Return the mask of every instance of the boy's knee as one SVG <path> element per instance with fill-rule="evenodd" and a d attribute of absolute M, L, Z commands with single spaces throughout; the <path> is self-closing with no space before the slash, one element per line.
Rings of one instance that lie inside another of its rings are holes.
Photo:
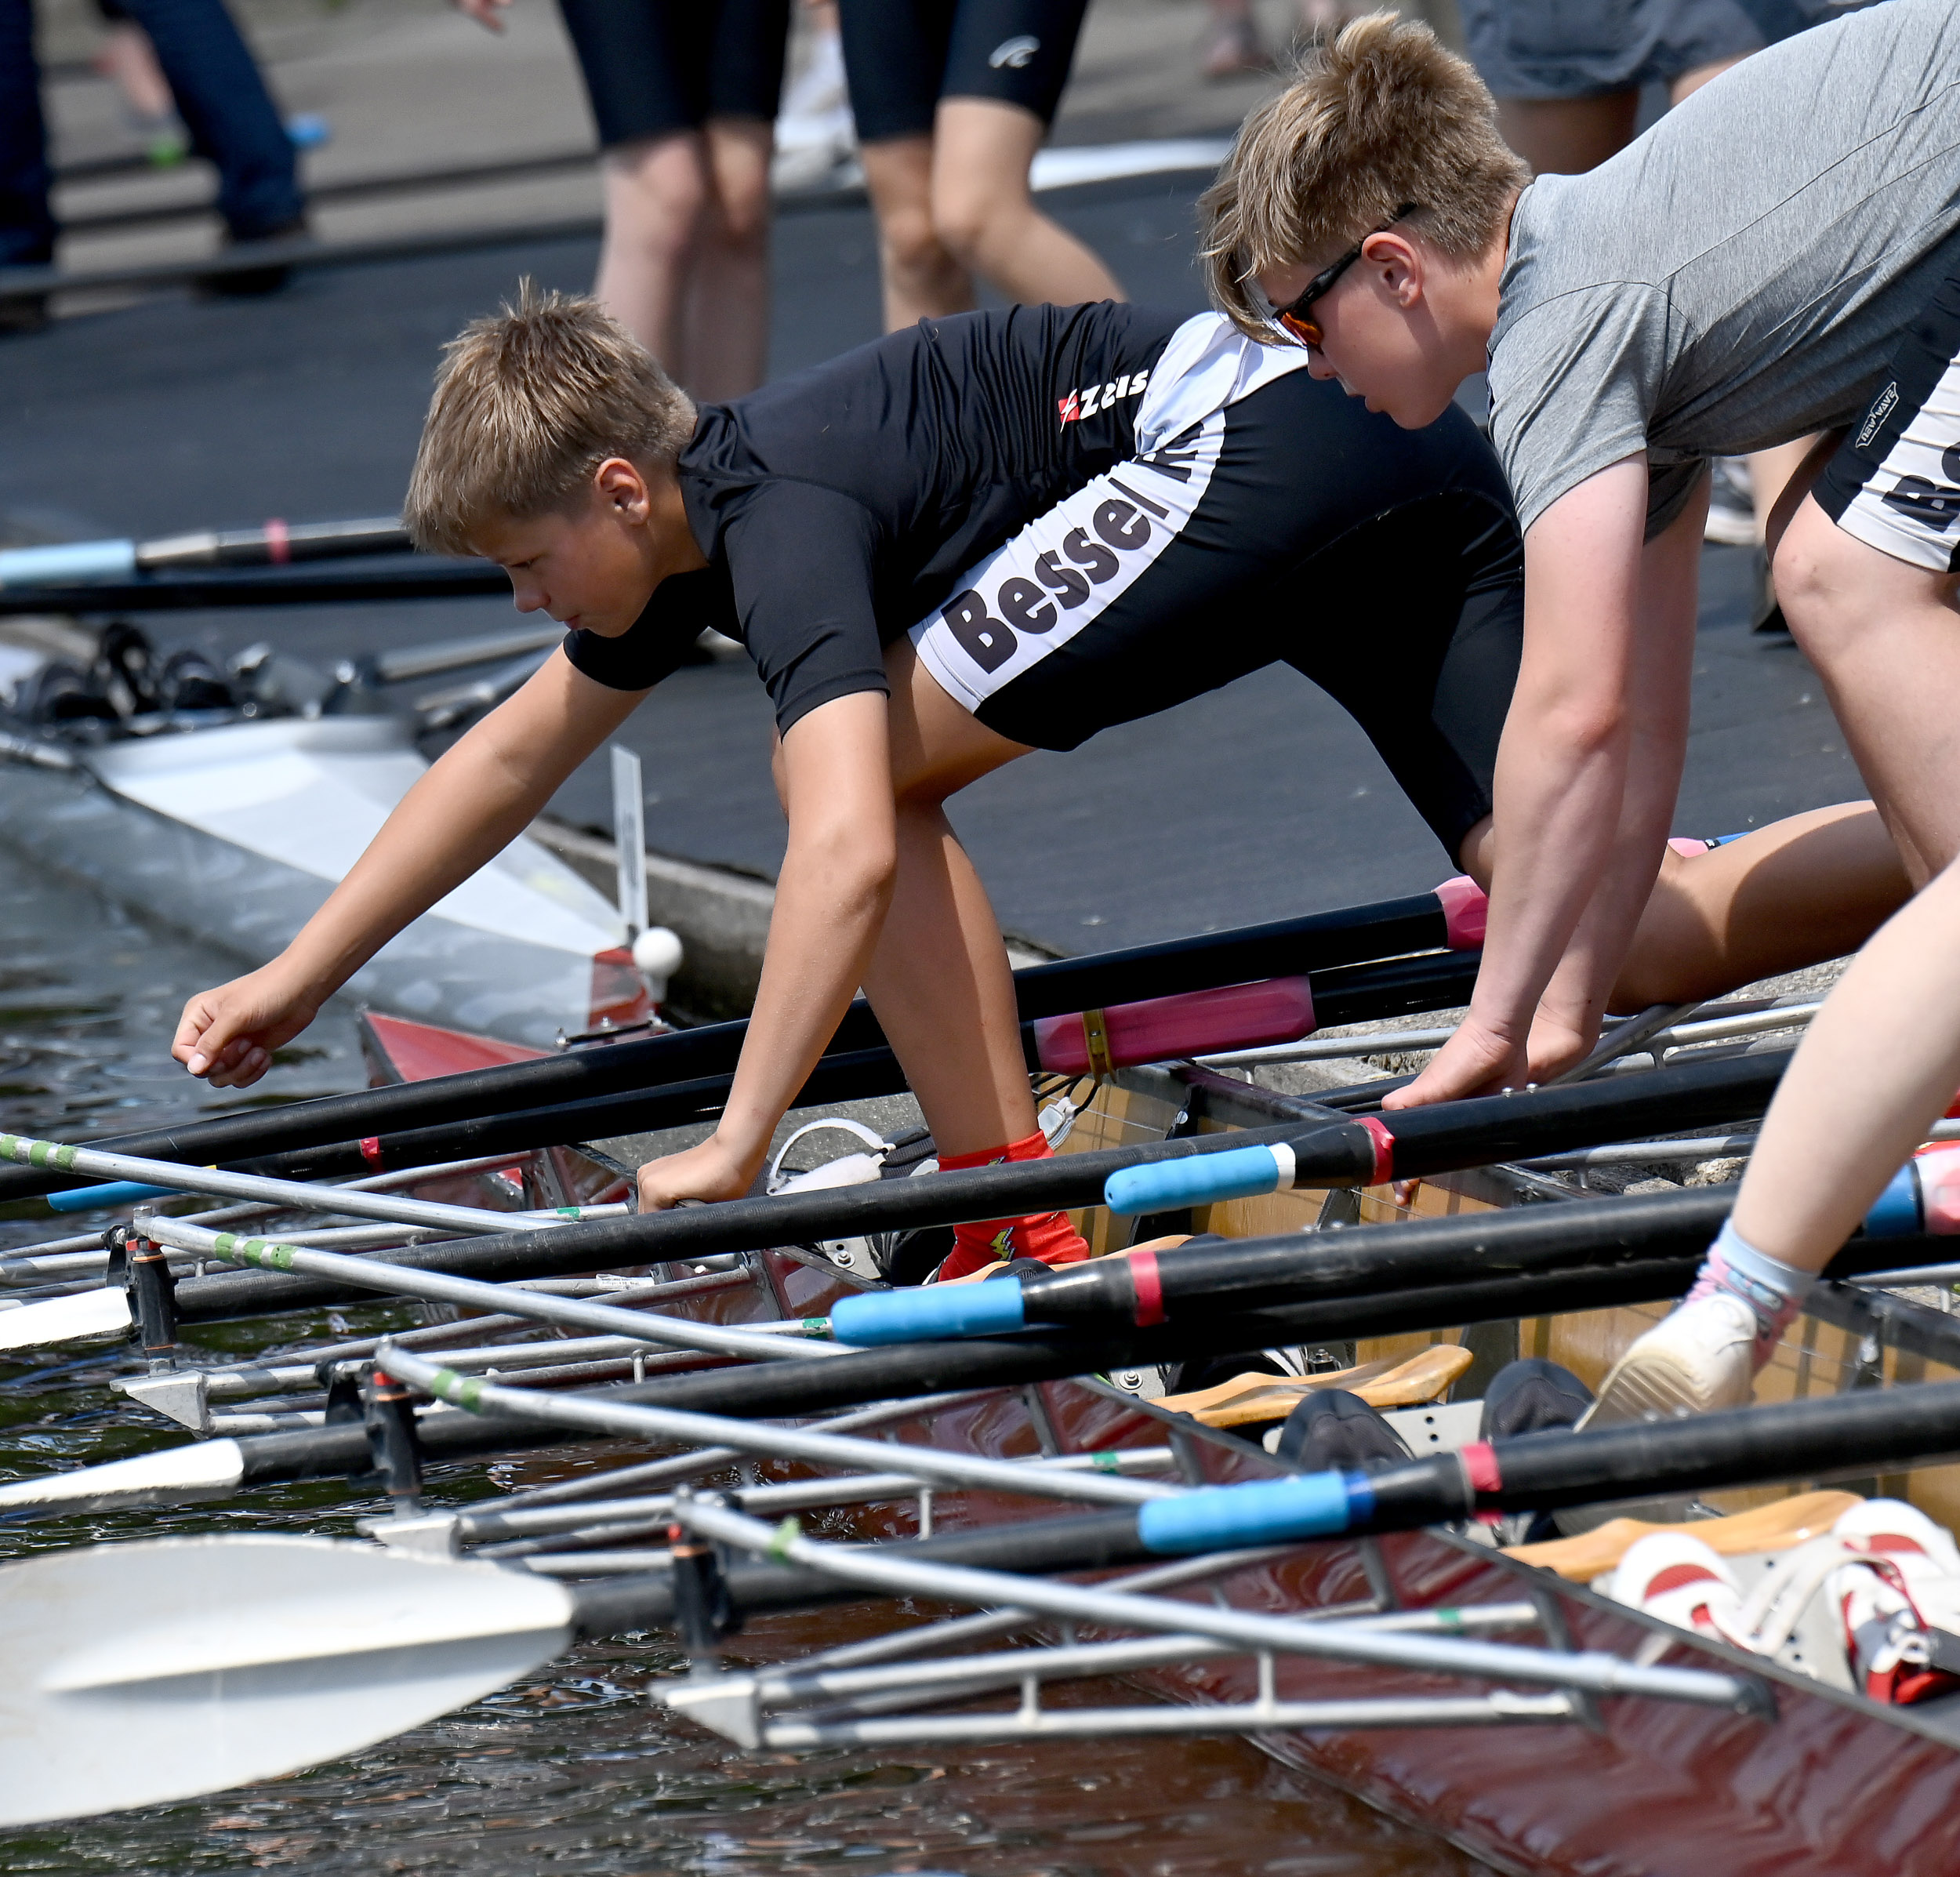
<path fill-rule="evenodd" d="M 933 216 L 924 204 L 892 209 L 880 219 L 880 238 L 890 264 L 908 273 L 931 270 L 946 263 L 946 252 L 936 230 Z"/>

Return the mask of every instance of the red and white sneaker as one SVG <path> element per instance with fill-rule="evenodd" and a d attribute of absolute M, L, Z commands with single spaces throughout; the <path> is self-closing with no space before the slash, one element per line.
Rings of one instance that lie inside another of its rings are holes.
<path fill-rule="evenodd" d="M 1706 1543 L 1682 1533 L 1659 1532 L 1642 1538 L 1628 1548 L 1615 1571 L 1594 1587 L 1620 1602 L 1690 1632 L 1746 1647 L 1739 1614 L 1742 1599 L 1739 1585 L 1724 1561 Z"/>
<path fill-rule="evenodd" d="M 1842 1617 L 1848 1651 L 1859 1686 L 1875 1700 L 1906 1705 L 1960 1687 L 1960 1678 L 1933 1664 L 1938 1645 L 1933 1632 L 1960 1636 L 1960 1552 L 1950 1534 L 1905 1501 L 1878 1498 L 1847 1511 L 1832 1530 L 1850 1559 L 1834 1577 L 1831 1588 Z"/>

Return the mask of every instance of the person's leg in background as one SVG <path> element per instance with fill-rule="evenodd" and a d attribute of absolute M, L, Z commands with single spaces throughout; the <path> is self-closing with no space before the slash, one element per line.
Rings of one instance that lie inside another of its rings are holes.
<path fill-rule="evenodd" d="M 979 274 L 1011 302 L 1064 305 L 1125 298 L 1122 288 L 1092 250 L 1035 206 L 1029 188 L 1029 169 L 1047 131 L 1044 122 L 1021 106 L 984 98 L 949 96 L 938 106 L 933 151 L 931 198 L 935 232 L 943 245 L 969 272 Z"/>
<path fill-rule="evenodd" d="M 689 375 L 684 382 L 697 398 L 718 401 L 742 395 L 760 385 L 765 374 L 769 326 L 771 129 L 781 100 L 789 27 L 789 0 L 721 0 L 710 60 L 707 118 L 702 138 L 707 191 L 693 265 L 687 284 L 682 347 Z"/>
<path fill-rule="evenodd" d="M 1063 303 L 1123 297 L 1120 288 L 1095 255 L 1033 205 L 1027 175 L 1066 82 L 1084 0 L 964 0 L 949 9 L 920 0 L 842 0 L 844 52 L 869 191 L 879 220 L 887 329 L 971 307 L 975 272 L 1012 300 Z"/>
<path fill-rule="evenodd" d="M 973 284 L 966 270 L 938 240 L 932 216 L 933 134 L 937 103 L 953 24 L 953 5 L 927 0 L 840 0 L 840 30 L 851 103 L 878 232 L 884 322 L 886 331 L 902 329 L 920 319 L 969 310 L 975 304 Z"/>
<path fill-rule="evenodd" d="M 298 180 L 296 151 L 250 50 L 221 0 L 122 0 L 122 6 L 151 41 L 196 151 L 216 164 L 220 173 L 219 207 L 233 241 L 262 240 L 292 232 L 303 226 L 306 205 Z"/>
<path fill-rule="evenodd" d="M 695 396 L 713 399 L 740 394 L 760 381 L 767 346 L 769 127 L 780 91 L 788 6 L 781 0 L 561 0 L 561 10 L 582 67 L 601 146 L 606 226 L 593 295 Z"/>

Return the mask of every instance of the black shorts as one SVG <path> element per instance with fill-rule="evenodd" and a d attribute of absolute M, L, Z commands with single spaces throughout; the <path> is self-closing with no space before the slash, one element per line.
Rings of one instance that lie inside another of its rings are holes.
<path fill-rule="evenodd" d="M 743 118 L 774 122 L 782 85 L 790 0 L 558 0 L 581 68 L 603 148 L 699 129 L 711 118 Z"/>
<path fill-rule="evenodd" d="M 1613 95 L 1653 83 L 1669 85 L 1693 69 L 1743 57 L 1762 49 L 1769 38 L 1744 0 L 1464 0 L 1460 10 L 1469 57 L 1492 93 L 1499 99 L 1564 100 Z"/>
<path fill-rule="evenodd" d="M 937 103 L 943 97 L 987 98 L 1022 107 L 1051 123 L 1065 85 L 1087 0 L 840 0 L 842 41 L 852 108 L 860 142 L 931 134 Z"/>
<path fill-rule="evenodd" d="M 1149 456 L 1120 465 L 1063 501 L 981 565 L 912 636 L 921 659 L 949 694 L 1001 735 L 1035 747 L 1067 750 L 1107 726 L 1153 714 L 1276 662 L 1289 664 L 1327 692 L 1355 717 L 1453 860 L 1468 830 L 1491 811 L 1494 761 L 1522 652 L 1523 559 L 1509 496 L 1494 456 L 1465 416 L 1454 408 L 1426 431 L 1404 432 L 1301 370 L 1242 398 Z"/>
<path fill-rule="evenodd" d="M 1901 336 L 1882 383 L 1865 412 L 1828 463 L 1811 492 L 1820 507 L 1845 532 L 1903 562 L 1943 575 L 1960 568 L 1960 239 L 1948 241 L 1947 271 L 1923 313 Z"/>

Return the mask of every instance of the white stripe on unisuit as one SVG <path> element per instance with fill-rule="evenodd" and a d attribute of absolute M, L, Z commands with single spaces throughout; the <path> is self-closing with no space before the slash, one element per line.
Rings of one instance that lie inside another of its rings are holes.
<path fill-rule="evenodd" d="M 1949 367 L 1838 520 L 1838 525 L 1857 539 L 1907 564 L 1940 572 L 1949 571 L 1960 534 L 1960 365 L 1956 360 Z M 1882 421 L 1882 402 L 1889 392 L 1896 400 L 1896 386 L 1889 386 L 1874 405 L 1873 415 Z"/>
<path fill-rule="evenodd" d="M 1134 583 L 1186 525 L 1207 489 L 1223 440 L 1223 411 L 1214 411 L 1195 435 L 1180 436 L 1174 448 L 1127 461 L 1092 481 L 1023 528 L 994 554 L 969 571 L 949 601 L 911 631 L 920 657 L 949 694 L 971 711 L 1080 632 Z"/>
<path fill-rule="evenodd" d="M 1263 346 L 1243 336 L 1221 314 L 1207 312 L 1177 328 L 1153 369 L 1136 418 L 1136 452 L 1140 456 L 1149 454 L 1189 427 L 1265 385 L 1308 365 L 1310 356 L 1305 347 L 1288 344 Z"/>

